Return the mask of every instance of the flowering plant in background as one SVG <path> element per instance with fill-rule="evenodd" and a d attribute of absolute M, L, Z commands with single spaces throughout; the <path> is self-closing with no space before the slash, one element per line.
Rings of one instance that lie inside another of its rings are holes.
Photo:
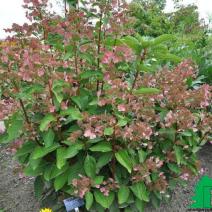
<path fill-rule="evenodd" d="M 102 211 L 106 209 L 118 211 L 120 207 L 126 211 L 143 211 L 144 206 L 149 203 L 158 206 L 160 201 L 169 197 L 170 192 L 179 181 L 189 179 L 198 172 L 200 165 L 197 158 L 196 153 L 208 140 L 212 124 L 211 115 L 209 109 L 211 102 L 211 86 L 205 84 L 192 88 L 197 75 L 197 68 L 189 59 L 177 64 L 182 59 L 169 53 L 165 44 L 175 38 L 171 35 L 163 35 L 154 39 L 148 40 L 137 34 L 131 28 L 131 24 L 134 20 L 128 16 L 126 3 L 122 1 L 90 1 L 91 6 L 86 6 L 87 2 L 82 1 L 82 6 L 74 8 L 70 6 L 64 17 L 49 13 L 46 8 L 48 0 L 24 0 L 26 13 L 30 23 L 21 26 L 16 24 L 7 32 L 13 32 L 13 36 L 7 39 L 8 45 L 1 47 L 0 58 L 1 69 L 0 76 L 1 86 L 0 117 L 5 123 L 6 128 L 5 132 L 1 131 L 0 141 L 4 143 L 12 143 L 15 139 L 22 138 L 22 143 L 17 148 L 16 157 L 22 166 L 26 176 L 35 176 L 35 195 L 40 198 L 45 190 L 53 187 L 59 196 L 75 196 L 85 199 L 85 208 L 89 211 Z M 163 61 L 170 61 L 172 69 L 162 68 L 156 72 L 149 70 L 147 61 L 156 56 Z"/>

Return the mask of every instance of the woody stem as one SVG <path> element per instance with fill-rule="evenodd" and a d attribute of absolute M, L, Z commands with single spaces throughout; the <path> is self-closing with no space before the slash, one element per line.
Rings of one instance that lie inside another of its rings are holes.
<path fill-rule="evenodd" d="M 132 86 L 131 91 L 135 88 L 136 82 L 139 75 L 140 70 L 137 68 L 137 69 L 134 80 Z M 140 60 L 142 63 L 145 59 L 147 54 L 147 50 L 145 47 L 143 54 L 141 56 Z"/>
<path fill-rule="evenodd" d="M 97 67 L 99 70 L 100 64 L 100 56 L 101 42 L 102 25 L 102 19 L 103 15 L 101 12 L 99 23 L 99 29 L 98 36 L 97 51 L 97 56 L 98 54 L 97 59 Z M 97 80 L 97 86 L 96 90 L 98 91 L 99 90 L 99 86 L 100 82 L 101 81 Z"/>

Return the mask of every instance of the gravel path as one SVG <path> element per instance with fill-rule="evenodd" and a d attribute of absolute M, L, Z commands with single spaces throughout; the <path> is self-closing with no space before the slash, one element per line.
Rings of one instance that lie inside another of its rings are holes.
<path fill-rule="evenodd" d="M 1 212 L 2 208 L 4 212 L 39 212 L 39 204 L 35 199 L 33 193 L 33 179 L 20 177 L 14 170 L 16 169 L 17 165 L 12 159 L 10 153 L 9 155 L 4 147 L 0 146 L 0 212 Z M 198 178 L 191 180 L 188 186 L 184 187 L 180 187 L 176 188 L 170 201 L 168 204 L 162 204 L 160 208 L 156 210 L 157 209 L 152 209 L 148 208 L 145 212 L 186 212 L 187 205 L 190 200 L 191 196 L 193 196 L 193 192 L 194 186 Z M 199 155 L 202 165 L 202 167 L 206 169 L 206 174 L 212 178 L 212 145 L 207 145 L 200 151 Z"/>
<path fill-rule="evenodd" d="M 11 154 L 12 153 L 8 153 L 6 149 L 0 146 L 0 212 L 1 212 L 1 208 L 4 212 L 38 212 L 38 204 L 35 199 L 34 197 L 33 190 L 33 180 L 29 178 L 24 178 L 21 176 L 19 176 L 17 168 L 17 163 L 12 159 Z"/>

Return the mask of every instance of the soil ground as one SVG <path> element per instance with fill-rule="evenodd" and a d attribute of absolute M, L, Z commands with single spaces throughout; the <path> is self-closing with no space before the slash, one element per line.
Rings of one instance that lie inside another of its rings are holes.
<path fill-rule="evenodd" d="M 14 171 L 17 166 L 16 162 L 13 160 L 11 154 L 7 152 L 6 148 L 0 145 L 0 212 L 39 212 L 39 204 L 34 197 L 33 190 L 33 179 L 29 178 L 24 178 Z M 162 204 L 158 210 L 149 208 L 144 211 L 147 212 L 185 212 L 190 200 L 193 195 L 194 186 L 198 179 L 198 177 L 189 182 L 188 186 L 184 187 L 178 187 L 174 192 L 168 204 Z M 210 177 L 212 177 L 212 145 L 208 144 L 199 152 L 199 158 L 202 164 L 202 167 L 206 169 L 206 174 Z"/>

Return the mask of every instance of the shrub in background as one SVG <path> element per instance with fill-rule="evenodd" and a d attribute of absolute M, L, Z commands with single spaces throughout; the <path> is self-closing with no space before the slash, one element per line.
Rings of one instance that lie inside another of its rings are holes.
<path fill-rule="evenodd" d="M 204 19 L 201 19 L 198 11 L 198 7 L 194 4 L 188 5 L 181 4 L 183 1 L 174 1 L 175 11 L 168 13 L 164 11 L 165 5 L 164 1 L 160 1 L 160 3 L 156 0 L 133 0 L 130 5 L 129 11 L 132 16 L 136 17 L 136 21 L 134 26 L 135 30 L 143 36 L 154 37 L 161 35 L 165 33 L 175 34 L 176 39 L 169 44 L 169 52 L 170 52 L 183 58 L 191 58 L 198 66 L 199 71 L 199 75 L 201 75 L 201 81 L 203 81 L 211 84 L 212 70 L 211 59 L 211 33 L 210 24 L 206 24 Z M 158 65 L 162 65 L 160 58 L 159 61 L 153 61 Z M 154 65 L 150 68 L 156 70 L 158 67 Z"/>
<path fill-rule="evenodd" d="M 107 209 L 111 211 L 143 211 L 145 204 L 151 203 L 155 206 L 159 206 L 160 200 L 168 198 L 170 192 L 179 181 L 189 179 L 198 172 L 200 166 L 195 153 L 207 142 L 211 126 L 211 115 L 207 111 L 211 101 L 210 86 L 206 84 L 200 86 L 196 80 L 197 72 L 191 61 L 186 60 L 171 70 L 164 69 L 151 73 L 146 63 L 153 57 L 161 57 L 175 64 L 181 59 L 169 53 L 164 44 L 172 40 L 174 36 L 164 35 L 151 40 L 145 40 L 130 28 L 133 20 L 127 16 L 127 4 L 120 1 L 92 1 L 90 7 L 84 2 L 82 8 L 72 8 L 62 17 L 49 13 L 46 8 L 47 0 L 25 0 L 26 15 L 31 23 L 20 26 L 15 23 L 9 31 L 15 34 L 8 38 L 8 45 L 1 48 L 1 84 L 0 119 L 5 121 L 6 131 L 0 135 L 1 143 L 9 143 L 19 138 L 22 142 L 11 144 L 17 149 L 16 156 L 23 168 L 23 172 L 28 176 L 35 176 L 35 196 L 46 195 L 53 187 L 62 197 L 69 196 L 76 196 L 85 199 L 85 209 L 89 211 L 103 211 Z M 45 187 L 50 190 L 44 192 Z"/>

